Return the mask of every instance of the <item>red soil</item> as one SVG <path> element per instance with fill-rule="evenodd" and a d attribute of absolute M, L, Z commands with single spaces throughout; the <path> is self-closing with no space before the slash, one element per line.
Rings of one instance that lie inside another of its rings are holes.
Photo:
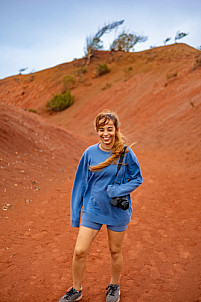
<path fill-rule="evenodd" d="M 1 275 L 0 302 L 37 302 L 57 302 L 72 282 L 71 264 L 77 229 L 70 228 L 70 194 L 77 165 L 84 148 L 98 141 L 93 126 L 94 116 L 105 107 L 117 112 L 121 121 L 122 131 L 128 139 L 127 143 L 138 142 L 133 148 L 140 162 L 144 180 L 144 184 L 132 194 L 134 213 L 126 234 L 123 251 L 124 257 L 124 265 L 121 280 L 121 301 L 130 302 L 194 302 L 201 301 L 201 260 L 200 256 L 201 244 L 201 184 L 200 180 L 201 174 L 201 71 L 199 63 L 200 52 L 184 44 L 177 44 L 138 53 L 97 52 L 86 72 L 81 75 L 74 74 L 83 67 L 84 59 L 79 60 L 30 75 L 12 77 L 0 81 L 0 118 L 1 224 Z M 110 279 L 109 256 L 106 231 L 104 226 L 93 243 L 89 255 L 83 283 L 84 294 L 82 301 L 105 301 L 105 289 Z M 69 74 L 76 77 L 76 83 L 72 93 L 76 96 L 73 106 L 61 113 L 50 114 L 45 111 L 45 103 L 56 93 L 61 91 L 63 77 Z M 98 78 L 94 77 L 94 69 L 99 62 L 105 62 L 112 68 L 110 73 Z M 36 110 L 40 115 L 24 111 L 23 108 Z"/>

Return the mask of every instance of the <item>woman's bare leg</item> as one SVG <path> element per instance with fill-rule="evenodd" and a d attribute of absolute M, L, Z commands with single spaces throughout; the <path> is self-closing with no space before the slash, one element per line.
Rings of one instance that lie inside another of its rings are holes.
<path fill-rule="evenodd" d="M 121 232 L 118 232 L 112 231 L 108 229 L 108 236 L 109 244 L 111 259 L 111 279 L 110 283 L 113 284 L 118 284 L 119 282 L 120 275 L 122 268 L 123 259 L 122 252 L 122 248 L 123 240 L 125 235 L 125 231 Z"/>
<path fill-rule="evenodd" d="M 86 257 L 88 253 L 91 244 L 93 240 L 96 236 L 98 232 L 98 230 L 94 230 L 83 226 L 80 226 L 80 227 L 76 243 L 74 252 L 72 268 L 73 278 L 73 286 L 75 289 L 80 290 L 82 283 L 83 276 L 86 263 Z"/>

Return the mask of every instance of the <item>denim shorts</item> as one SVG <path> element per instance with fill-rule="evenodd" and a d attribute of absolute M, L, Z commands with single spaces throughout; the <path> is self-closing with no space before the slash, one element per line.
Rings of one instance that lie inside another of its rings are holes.
<path fill-rule="evenodd" d="M 92 229 L 96 230 L 100 230 L 103 224 L 98 223 L 89 221 L 84 219 L 83 218 L 81 222 L 81 226 L 82 226 Z M 124 225 L 118 226 L 107 225 L 107 228 L 110 230 L 118 232 L 122 232 L 126 230 L 128 225 L 128 224 Z"/>

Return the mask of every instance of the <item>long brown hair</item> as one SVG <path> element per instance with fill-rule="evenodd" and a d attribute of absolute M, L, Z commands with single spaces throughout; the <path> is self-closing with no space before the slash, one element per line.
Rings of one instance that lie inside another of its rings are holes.
<path fill-rule="evenodd" d="M 119 121 L 117 114 L 113 112 L 107 111 L 109 110 L 103 110 L 105 111 L 101 112 L 96 116 L 95 121 L 95 128 L 97 132 L 99 128 L 99 127 L 103 126 L 109 123 L 109 121 L 112 121 L 115 127 L 115 141 L 113 146 L 111 150 L 111 156 L 103 162 L 95 166 L 89 166 L 89 170 L 93 171 L 91 172 L 96 172 L 108 166 L 112 163 L 117 159 L 119 158 L 124 148 L 124 142 L 125 140 L 119 129 L 120 124 Z"/>

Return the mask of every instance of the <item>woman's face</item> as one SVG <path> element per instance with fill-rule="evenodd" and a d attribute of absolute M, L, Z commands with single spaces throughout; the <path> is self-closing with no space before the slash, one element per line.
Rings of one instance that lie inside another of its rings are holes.
<path fill-rule="evenodd" d="M 112 120 L 108 120 L 110 121 L 106 124 L 99 127 L 97 131 L 100 138 L 101 145 L 102 147 L 107 149 L 111 149 L 115 141 L 115 136 L 116 130 L 114 124 Z M 100 121 L 100 126 L 104 121 L 104 119 L 103 119 L 101 120 Z"/>

